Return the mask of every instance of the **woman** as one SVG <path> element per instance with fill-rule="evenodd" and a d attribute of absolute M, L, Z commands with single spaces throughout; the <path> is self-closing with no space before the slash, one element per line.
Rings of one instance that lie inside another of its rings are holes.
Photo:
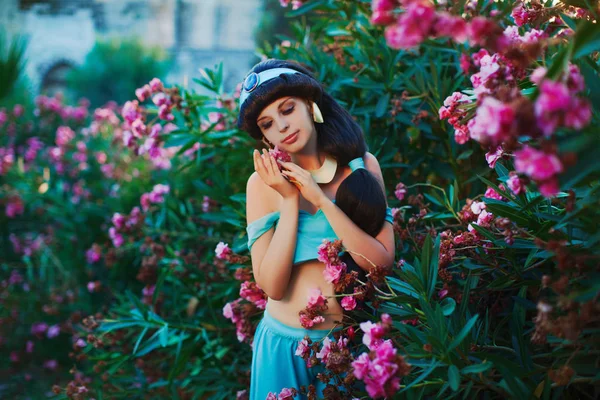
<path fill-rule="evenodd" d="M 249 243 L 255 280 L 268 296 L 265 314 L 258 327 L 254 339 L 250 396 L 251 400 L 265 399 L 269 392 L 276 393 L 286 388 L 315 385 L 320 398 L 325 385 L 316 379 L 319 367 L 307 368 L 303 359 L 294 354 L 299 342 L 307 334 L 313 341 L 322 339 L 343 320 L 343 310 L 334 297 L 333 285 L 323 278 L 324 264 L 317 260 L 317 248 L 323 240 L 341 239 L 345 248 L 366 258 L 356 257 L 355 262 L 363 271 L 369 271 L 372 262 L 383 267 L 393 264 L 395 247 L 391 215 L 385 204 L 383 179 L 377 159 L 368 152 L 361 129 L 348 113 L 330 96 L 305 68 L 293 62 L 278 60 L 266 60 L 254 66 L 244 82 L 240 99 L 239 128 L 272 147 L 276 146 L 291 155 L 291 162 L 278 162 L 266 150 L 253 152 L 255 171 L 247 182 L 247 216 Z M 308 329 L 302 327 L 298 315 L 307 306 L 308 294 L 316 287 L 328 298 L 328 309 L 323 321 Z"/>

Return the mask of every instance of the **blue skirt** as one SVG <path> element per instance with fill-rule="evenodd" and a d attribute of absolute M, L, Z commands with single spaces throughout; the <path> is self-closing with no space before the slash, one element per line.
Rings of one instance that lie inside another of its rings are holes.
<path fill-rule="evenodd" d="M 302 357 L 295 355 L 299 342 L 307 335 L 313 342 L 323 340 L 327 335 L 333 341 L 333 332 L 343 328 L 339 327 L 332 330 L 314 330 L 294 327 L 286 325 L 274 318 L 265 310 L 263 318 L 258 325 L 254 337 L 251 371 L 250 400 L 265 400 L 269 392 L 277 394 L 284 388 L 295 388 L 299 391 L 301 385 L 307 388 L 311 383 L 317 388 L 317 398 L 323 398 L 322 391 L 327 385 L 316 378 L 317 374 L 326 370 L 322 364 L 309 368 Z M 295 399 L 306 399 L 306 396 L 298 395 Z"/>

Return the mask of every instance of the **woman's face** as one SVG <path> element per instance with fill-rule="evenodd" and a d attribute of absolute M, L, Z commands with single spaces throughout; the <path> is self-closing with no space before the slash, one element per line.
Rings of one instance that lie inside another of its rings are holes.
<path fill-rule="evenodd" d="M 287 96 L 278 99 L 263 109 L 257 119 L 257 123 L 263 135 L 268 141 L 289 153 L 299 152 L 316 133 L 314 123 L 309 108 L 308 102 L 300 98 L 291 96 Z"/>

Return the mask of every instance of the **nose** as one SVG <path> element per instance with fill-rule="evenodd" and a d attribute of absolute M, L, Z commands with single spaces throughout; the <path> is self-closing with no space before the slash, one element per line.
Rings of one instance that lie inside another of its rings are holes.
<path fill-rule="evenodd" d="M 282 133 L 287 131 L 289 127 L 289 123 L 284 119 L 278 118 L 276 121 L 277 126 L 280 132 L 282 132 Z"/>

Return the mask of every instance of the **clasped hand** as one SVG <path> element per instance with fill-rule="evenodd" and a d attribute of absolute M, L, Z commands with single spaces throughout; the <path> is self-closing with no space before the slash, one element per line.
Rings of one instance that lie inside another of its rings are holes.
<path fill-rule="evenodd" d="M 279 192 L 284 198 L 293 196 L 299 193 L 308 201 L 316 207 L 320 208 L 326 196 L 320 187 L 314 180 L 310 172 L 291 162 L 282 162 L 277 160 L 264 149 L 262 155 L 255 149 L 253 156 L 255 169 L 259 175 L 267 185 Z M 284 168 L 280 171 L 277 164 L 281 165 Z"/>

